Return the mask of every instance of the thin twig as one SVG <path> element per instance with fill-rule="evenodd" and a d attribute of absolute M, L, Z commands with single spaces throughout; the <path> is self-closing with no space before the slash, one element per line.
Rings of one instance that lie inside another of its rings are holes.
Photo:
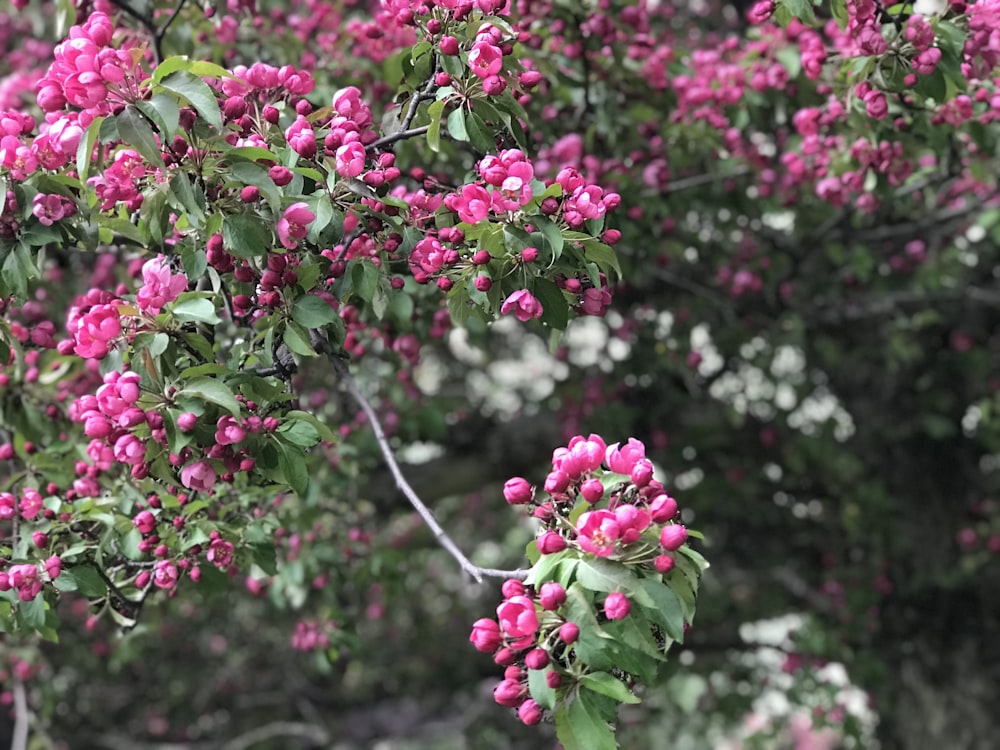
<path fill-rule="evenodd" d="M 401 140 L 420 135 L 427 132 L 429 125 L 418 128 L 410 128 L 421 102 L 434 98 L 433 92 L 436 87 L 436 82 L 435 78 L 438 71 L 438 65 L 436 57 L 435 62 L 423 89 L 419 92 L 415 92 L 408 105 L 407 110 L 400 122 L 400 126 L 398 131 L 376 140 L 367 147 L 366 151 L 373 151 Z"/>
<path fill-rule="evenodd" d="M 730 178 L 734 178 L 748 174 L 751 170 L 750 167 L 741 167 L 725 174 L 709 173 L 696 175 L 668 182 L 664 188 L 664 192 L 667 194 L 697 187 L 706 184 L 723 181 Z"/>
<path fill-rule="evenodd" d="M 442 547 L 451 554 L 464 570 L 478 582 L 482 583 L 484 577 L 513 578 L 523 579 L 527 577 L 528 572 L 524 570 L 501 570 L 489 568 L 481 568 L 471 562 L 437 522 L 429 508 L 422 501 L 404 477 L 373 407 L 361 391 L 345 365 L 336 358 L 330 357 L 339 373 L 348 392 L 366 415 L 384 458 L 394 478 L 397 488 L 401 491 L 431 530 Z"/>
<path fill-rule="evenodd" d="M 25 686 L 19 678 L 15 677 L 13 681 L 12 689 L 14 700 L 14 723 L 11 750 L 26 750 L 27 746 L 29 725 L 29 716 Z"/>
<path fill-rule="evenodd" d="M 390 135 L 385 136 L 375 141 L 367 147 L 369 151 L 375 150 L 392 144 L 398 141 L 422 135 L 429 131 L 429 125 L 398 131 Z"/>

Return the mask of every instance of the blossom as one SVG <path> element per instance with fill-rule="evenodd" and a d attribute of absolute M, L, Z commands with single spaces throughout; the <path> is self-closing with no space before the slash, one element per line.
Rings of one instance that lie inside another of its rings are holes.
<path fill-rule="evenodd" d="M 172 589 L 176 585 L 178 578 L 178 569 L 173 563 L 167 560 L 160 560 L 155 564 L 153 575 L 153 582 L 156 587 L 163 589 Z"/>
<path fill-rule="evenodd" d="M 630 475 L 635 465 L 641 460 L 645 458 L 645 447 L 642 442 L 631 437 L 627 444 L 621 447 L 619 442 L 607 447 L 605 459 L 610 470 L 617 473 Z"/>
<path fill-rule="evenodd" d="M 607 617 L 611 620 L 616 620 L 623 619 L 630 613 L 630 603 L 627 597 L 623 594 L 619 592 L 611 592 L 606 598 L 604 605 L 604 611 Z"/>
<path fill-rule="evenodd" d="M 502 68 L 502 52 L 499 48 L 485 41 L 480 41 L 474 44 L 468 55 L 468 63 L 473 73 L 481 79 L 497 75 Z"/>
<path fill-rule="evenodd" d="M 527 290 L 522 289 L 514 292 L 506 298 L 501 307 L 501 314 L 506 315 L 513 311 L 517 319 L 522 322 L 526 322 L 532 318 L 539 318 L 543 313 L 543 308 L 541 303 Z"/>
<path fill-rule="evenodd" d="M 297 202 L 288 207 L 284 212 L 282 218 L 278 221 L 276 229 L 281 244 L 287 249 L 292 250 L 298 246 L 298 241 L 305 238 L 308 233 L 308 225 L 317 218 L 305 202 Z"/>
<path fill-rule="evenodd" d="M 466 223 L 474 224 L 485 219 L 489 214 L 491 203 L 491 198 L 489 193 L 482 185 L 468 184 L 462 186 L 458 194 L 450 194 L 445 197 L 444 201 L 447 208 L 457 213 L 459 220 Z"/>
<path fill-rule="evenodd" d="M 152 315 L 158 314 L 164 305 L 175 300 L 188 286 L 188 279 L 184 273 L 173 274 L 166 259 L 161 254 L 143 264 L 142 272 L 143 285 L 136 294 L 136 304 L 142 312 Z"/>
<path fill-rule="evenodd" d="M 317 154 L 317 146 L 313 129 L 305 117 L 299 115 L 294 122 L 286 131 L 285 135 L 290 147 L 302 157 L 308 159 L 312 159 Z"/>
<path fill-rule="evenodd" d="M 566 540 L 558 533 L 554 531 L 547 531 L 540 537 L 536 541 L 537 548 L 542 555 L 559 553 L 566 548 L 567 544 Z"/>
<path fill-rule="evenodd" d="M 539 627 L 534 602 L 531 598 L 524 596 L 514 596 L 501 604 L 497 609 L 497 614 L 501 630 L 506 637 L 513 639 L 511 647 L 515 649 L 523 649 L 532 643 Z"/>
<path fill-rule="evenodd" d="M 208 491 L 212 489 L 215 484 L 217 476 L 215 470 L 208 461 L 202 460 L 186 466 L 181 470 L 181 481 L 184 486 L 194 490 Z"/>
<path fill-rule="evenodd" d="M 356 141 L 340 146 L 337 150 L 335 156 L 337 172 L 343 177 L 348 178 L 356 178 L 364 172 L 366 156 L 365 147 L 360 143 Z"/>
<path fill-rule="evenodd" d="M 234 544 L 220 538 L 217 538 L 211 541 L 209 549 L 206 555 L 207 559 L 217 567 L 221 569 L 227 568 L 233 562 L 234 550 Z"/>
<path fill-rule="evenodd" d="M 223 446 L 237 444 L 244 440 L 247 434 L 247 431 L 236 418 L 227 415 L 219 418 L 215 435 L 215 441 L 217 445 Z"/>
<path fill-rule="evenodd" d="M 615 513 L 605 510 L 584 512 L 579 518 L 577 528 L 579 545 L 584 550 L 600 557 L 610 556 L 614 551 L 615 543 L 622 533 Z"/>
<path fill-rule="evenodd" d="M 148 510 L 143 510 L 133 518 L 133 525 L 143 534 L 150 534 L 156 529 L 156 517 Z"/>
<path fill-rule="evenodd" d="M 113 341 L 121 335 L 121 317 L 117 305 L 96 305 L 78 320 L 74 333 L 75 347 L 74 351 L 77 355 L 86 358 L 103 359 L 108 353 Z"/>

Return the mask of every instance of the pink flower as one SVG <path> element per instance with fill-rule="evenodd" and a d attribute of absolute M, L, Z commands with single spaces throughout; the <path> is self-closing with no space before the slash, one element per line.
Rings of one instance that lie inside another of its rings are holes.
<path fill-rule="evenodd" d="M 118 438 L 114 445 L 114 453 L 115 459 L 119 462 L 134 466 L 143 463 L 146 451 L 145 446 L 137 437 L 131 434 L 125 434 Z"/>
<path fill-rule="evenodd" d="M 143 510 L 134 517 L 133 522 L 134 527 L 138 529 L 143 534 L 150 534 L 156 529 L 156 517 L 148 510 Z"/>
<path fill-rule="evenodd" d="M 468 63 L 474 74 L 481 79 L 496 75 L 502 70 L 502 51 L 497 47 L 485 41 L 481 41 L 474 44 L 468 55 Z"/>
<path fill-rule="evenodd" d="M 610 556 L 614 551 L 616 541 L 620 537 L 621 531 L 616 516 L 613 512 L 605 510 L 583 512 L 579 519 L 577 528 L 579 545 L 584 550 L 600 557 Z"/>
<path fill-rule="evenodd" d="M 534 490 L 530 483 L 525 479 L 521 477 L 515 477 L 510 479 L 505 483 L 503 491 L 504 496 L 507 502 L 512 505 L 516 505 L 529 503 L 533 499 Z"/>
<path fill-rule="evenodd" d="M 202 460 L 186 466 L 181 470 L 181 478 L 182 484 L 190 489 L 208 492 L 214 487 L 217 477 L 215 470 L 208 461 Z"/>
<path fill-rule="evenodd" d="M 113 341 L 121 336 L 121 318 L 117 305 L 96 305 L 78 320 L 76 330 L 74 331 L 75 353 L 79 356 L 86 358 L 101 359 L 107 356 Z"/>
<path fill-rule="evenodd" d="M 611 620 L 616 620 L 623 619 L 630 613 L 630 603 L 627 597 L 623 594 L 619 592 L 611 592 L 606 598 L 604 605 L 604 611 L 607 617 Z"/>
<path fill-rule="evenodd" d="M 218 445 L 223 446 L 237 444 L 243 441 L 247 435 L 247 431 L 236 418 L 229 416 L 224 416 L 219 418 L 215 435 L 215 441 Z"/>
<path fill-rule="evenodd" d="M 648 528 L 651 522 L 650 513 L 646 510 L 630 504 L 622 504 L 617 507 L 614 512 L 620 531 L 620 540 L 622 544 L 631 544 L 638 540 L 643 531 Z"/>
<path fill-rule="evenodd" d="M 517 319 L 522 322 L 526 322 L 532 318 L 539 318 L 543 313 L 543 308 L 541 303 L 527 290 L 522 289 L 514 292 L 504 301 L 501 307 L 501 314 L 506 315 L 513 311 Z"/>
<path fill-rule="evenodd" d="M 317 154 L 317 146 L 313 129 L 305 117 L 299 115 L 295 121 L 286 131 L 285 135 L 290 147 L 302 157 L 307 159 L 311 159 Z"/>
<path fill-rule="evenodd" d="M 225 569 L 232 563 L 234 554 L 234 545 L 230 542 L 224 540 L 220 538 L 215 538 L 211 543 L 206 556 L 209 562 L 213 563 L 217 567 L 221 569 Z"/>
<path fill-rule="evenodd" d="M 341 146 L 337 149 L 335 157 L 337 171 L 342 177 L 349 178 L 356 178 L 364 172 L 366 156 L 365 147 L 360 143 L 356 141 Z"/>
<path fill-rule="evenodd" d="M 487 618 L 482 618 L 475 622 L 471 633 L 469 639 L 476 649 L 485 653 L 491 653 L 497 650 L 502 643 L 503 637 L 497 622 Z"/>
<path fill-rule="evenodd" d="M 631 437 L 626 445 L 620 447 L 620 442 L 607 447 L 605 459 L 610 470 L 616 473 L 630 475 L 633 468 L 639 461 L 645 458 L 645 447 L 643 443 Z"/>
<path fill-rule="evenodd" d="M 188 287 L 188 279 L 184 273 L 172 274 L 168 262 L 160 255 L 144 263 L 142 270 L 143 285 L 137 293 L 136 300 L 137 306 L 142 312 L 152 315 L 158 314 L 163 306 L 175 300 Z"/>
<path fill-rule="evenodd" d="M 649 506 L 652 521 L 656 523 L 664 523 L 669 521 L 676 515 L 678 507 L 676 500 L 665 494 L 655 496 Z"/>
<path fill-rule="evenodd" d="M 494 691 L 494 699 L 499 705 L 511 708 L 519 706 L 524 700 L 527 693 L 527 686 L 520 682 L 509 679 L 505 679 L 498 684 Z"/>
<path fill-rule="evenodd" d="M 29 520 L 36 518 L 43 508 L 43 499 L 40 493 L 36 489 L 28 488 L 24 490 L 19 506 L 22 518 Z"/>
<path fill-rule="evenodd" d="M 308 224 L 315 220 L 315 215 L 305 202 L 297 202 L 288 207 L 284 212 L 282 218 L 278 221 L 276 229 L 281 244 L 287 249 L 295 249 L 298 245 L 298 241 L 305 238 L 308 233 Z"/>
<path fill-rule="evenodd" d="M 56 555 L 52 555 L 44 561 L 44 567 L 47 575 L 50 581 L 53 581 L 58 578 L 61 573 L 61 561 L 60 557 Z"/>
<path fill-rule="evenodd" d="M 40 194 L 34 195 L 32 212 L 42 225 L 46 226 L 50 226 L 55 222 L 61 220 L 65 215 L 64 198 L 57 194 Z"/>
<path fill-rule="evenodd" d="M 529 698 L 522 703 L 518 708 L 518 718 L 526 725 L 531 726 L 539 724 L 542 719 L 542 710 L 539 704 L 534 700 Z"/>
<path fill-rule="evenodd" d="M 519 650 L 527 647 L 532 643 L 538 630 L 538 624 L 534 601 L 526 596 L 515 596 L 502 603 L 497 609 L 497 614 L 501 630 L 506 637 L 513 639 L 511 647 Z"/>
<path fill-rule="evenodd" d="M 458 194 L 450 194 L 445 197 L 445 206 L 450 210 L 456 212 L 460 221 L 471 224 L 475 224 L 487 218 L 489 214 L 491 203 L 490 193 L 480 185 L 469 184 L 462 186 Z"/>
<path fill-rule="evenodd" d="M 176 585 L 178 578 L 178 571 L 176 566 L 168 560 L 160 560 L 155 564 L 153 575 L 153 582 L 156 587 L 163 589 L 172 589 Z"/>

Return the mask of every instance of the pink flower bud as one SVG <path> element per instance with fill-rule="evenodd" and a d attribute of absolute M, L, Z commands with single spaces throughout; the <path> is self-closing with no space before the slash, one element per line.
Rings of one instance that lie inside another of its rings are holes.
<path fill-rule="evenodd" d="M 595 478 L 591 478 L 583 482 L 580 489 L 582 495 L 587 502 L 591 504 L 597 503 L 602 497 L 604 492 L 604 488 L 600 480 Z"/>
<path fill-rule="evenodd" d="M 650 503 L 649 508 L 651 519 L 654 523 L 664 523 L 669 521 L 677 514 L 677 503 L 672 497 L 664 494 L 655 497 Z"/>
<path fill-rule="evenodd" d="M 482 618 L 474 623 L 472 631 L 469 639 L 476 649 L 485 653 L 490 653 L 496 651 L 500 646 L 502 642 L 502 636 L 500 632 L 499 624 L 495 621 L 488 618 Z"/>
<path fill-rule="evenodd" d="M 525 665 L 530 669 L 538 670 L 543 669 L 550 663 L 549 653 L 544 649 L 540 648 L 534 648 L 525 655 Z"/>
<path fill-rule="evenodd" d="M 524 584 L 520 580 L 514 579 L 507 579 L 502 585 L 501 591 L 505 599 L 509 599 L 515 596 L 524 596 L 525 592 Z"/>
<path fill-rule="evenodd" d="M 559 637 L 564 643 L 569 644 L 575 643 L 579 636 L 579 627 L 575 624 L 571 622 L 567 622 L 559 627 Z"/>
<path fill-rule="evenodd" d="M 551 670 L 546 673 L 546 682 L 549 687 L 553 689 L 557 689 L 561 684 L 561 675 L 555 671 Z"/>
<path fill-rule="evenodd" d="M 560 552 L 566 548 L 567 544 L 566 540 L 559 534 L 553 531 L 548 531 L 536 540 L 536 544 L 540 553 L 544 555 L 553 554 Z"/>
<path fill-rule="evenodd" d="M 647 459 L 641 459 L 635 465 L 630 473 L 630 478 L 633 484 L 640 488 L 645 486 L 651 481 L 653 473 L 653 467 L 651 462 Z"/>
<path fill-rule="evenodd" d="M 675 561 L 673 557 L 669 555 L 658 555 L 654 561 L 654 565 L 657 571 L 662 574 L 667 574 L 675 567 Z"/>
<path fill-rule="evenodd" d="M 193 430 L 197 423 L 197 415 L 187 412 L 179 415 L 177 419 L 177 426 L 180 431 L 185 433 Z"/>
<path fill-rule="evenodd" d="M 526 725 L 535 725 L 541 722 L 542 716 L 542 712 L 541 708 L 534 700 L 529 698 L 522 703 L 518 708 L 518 718 Z"/>
<path fill-rule="evenodd" d="M 625 595 L 619 592 L 611 592 L 606 598 L 604 606 L 604 611 L 607 617 L 612 620 L 624 619 L 629 614 L 631 606 L 629 601 Z"/>
<path fill-rule="evenodd" d="M 496 651 L 494 655 L 494 662 L 499 665 L 504 666 L 513 664 L 517 659 L 517 652 L 510 648 L 504 647 Z"/>
<path fill-rule="evenodd" d="M 503 493 L 505 498 L 508 503 L 514 505 L 525 504 L 531 502 L 534 493 L 534 489 L 527 480 L 521 477 L 515 477 L 510 479 L 505 483 Z"/>
<path fill-rule="evenodd" d="M 561 584 L 557 582 L 547 582 L 541 586 L 539 593 L 539 599 L 543 608 L 550 611 L 554 611 L 566 601 L 566 594 L 565 590 Z"/>
<path fill-rule="evenodd" d="M 522 683 L 511 680 L 503 680 L 498 684 L 494 690 L 494 699 L 499 705 L 512 708 L 518 707 L 524 700 L 527 689 Z"/>
<path fill-rule="evenodd" d="M 667 551 L 676 551 L 686 542 L 688 535 L 687 529 L 683 525 L 677 524 L 671 524 L 662 529 L 660 537 L 660 543 Z"/>

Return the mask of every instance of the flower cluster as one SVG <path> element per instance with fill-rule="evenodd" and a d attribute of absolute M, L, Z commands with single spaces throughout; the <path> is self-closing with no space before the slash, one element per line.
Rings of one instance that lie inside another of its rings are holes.
<path fill-rule="evenodd" d="M 522 721 L 530 725 L 541 721 L 545 711 L 573 699 L 574 690 L 601 682 L 600 693 L 635 702 L 627 686 L 651 676 L 638 653 L 654 644 L 662 661 L 671 642 L 681 640 L 693 614 L 694 586 L 704 562 L 686 546 L 689 531 L 677 521 L 678 504 L 653 477 L 653 466 L 638 439 L 610 445 L 593 433 L 590 437 L 577 436 L 553 453 L 552 469 L 544 481 L 542 494 L 523 477 L 511 478 L 502 491 L 509 504 L 528 507 L 541 524 L 535 543 L 534 565 L 524 582 L 510 579 L 503 586 L 504 601 L 498 606 L 495 618 L 476 621 L 469 639 L 478 650 L 493 654 L 495 662 L 507 669 L 493 696 L 500 705 L 516 708 Z"/>

